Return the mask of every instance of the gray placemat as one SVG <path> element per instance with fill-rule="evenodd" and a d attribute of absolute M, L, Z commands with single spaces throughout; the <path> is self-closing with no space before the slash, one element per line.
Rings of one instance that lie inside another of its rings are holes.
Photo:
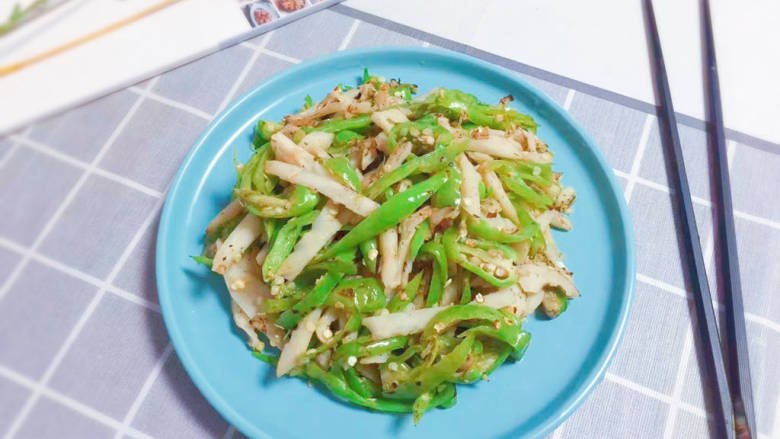
<path fill-rule="evenodd" d="M 204 400 L 178 362 L 163 327 L 156 296 L 153 264 L 156 224 L 167 188 L 184 155 L 213 116 L 235 98 L 269 76 L 303 60 L 345 48 L 379 45 L 435 45 L 465 51 L 455 44 L 337 6 L 27 128 L 0 141 L 0 434 L 7 438 L 91 438 L 110 437 L 161 438 L 240 437 Z M 599 144 L 623 187 L 633 217 L 638 263 L 636 297 L 625 337 L 607 377 L 581 407 L 551 437 L 678 438 L 708 437 L 707 414 L 702 394 L 696 344 L 691 331 L 692 302 L 682 273 L 670 193 L 653 109 L 570 80 L 473 50 L 471 54 L 508 66 L 569 110 Z M 780 437 L 780 266 L 780 204 L 774 199 L 780 171 L 780 152 L 773 144 L 731 132 L 729 147 L 759 438 Z M 714 265 L 710 169 L 702 123 L 684 120 L 680 127 L 708 270 Z"/>

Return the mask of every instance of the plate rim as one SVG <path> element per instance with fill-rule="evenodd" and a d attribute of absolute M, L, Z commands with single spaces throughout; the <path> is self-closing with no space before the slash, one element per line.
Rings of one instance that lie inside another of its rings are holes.
<path fill-rule="evenodd" d="M 186 347 L 186 339 L 179 330 L 173 315 L 170 290 L 166 276 L 173 269 L 167 265 L 167 244 L 171 218 L 175 212 L 173 204 L 184 177 L 205 142 L 227 117 L 249 98 L 288 76 L 317 64 L 344 58 L 381 53 L 421 55 L 434 55 L 451 58 L 458 62 L 472 64 L 519 84 L 553 110 L 583 141 L 599 167 L 603 170 L 616 203 L 626 251 L 624 277 L 623 300 L 616 323 L 612 329 L 604 350 L 598 355 L 594 366 L 582 381 L 586 384 L 556 409 L 553 414 L 528 433 L 530 437 L 540 437 L 550 432 L 566 420 L 588 397 L 604 377 L 623 339 L 634 297 L 636 270 L 636 253 L 633 229 L 629 211 L 616 176 L 598 146 L 579 123 L 560 105 L 523 78 L 516 72 L 466 54 L 435 47 L 399 46 L 374 46 L 366 48 L 344 50 L 319 56 L 282 70 L 259 83 L 236 99 L 212 120 L 197 139 L 182 161 L 169 188 L 159 221 L 155 250 L 155 275 L 161 314 L 170 339 L 176 353 L 189 377 L 208 402 L 229 424 L 251 437 L 271 438 L 268 434 L 239 414 L 224 400 L 218 390 L 210 385 Z"/>

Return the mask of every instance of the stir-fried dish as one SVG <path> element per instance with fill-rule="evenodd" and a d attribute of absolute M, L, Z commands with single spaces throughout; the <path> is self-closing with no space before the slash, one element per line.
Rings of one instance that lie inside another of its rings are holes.
<path fill-rule="evenodd" d="M 358 87 L 338 86 L 317 104 L 307 97 L 303 109 L 280 122 L 260 121 L 255 130 L 252 156 L 245 164 L 236 164 L 237 176 L 230 203 L 207 225 L 204 254 L 195 258 L 223 276 L 232 299 L 232 312 L 236 325 L 245 331 L 255 356 L 276 366 L 276 375 L 298 376 L 320 385 L 346 401 L 381 412 L 412 412 L 416 422 L 428 409 L 455 405 L 456 385 L 484 380 L 503 363 L 520 359 L 529 344 L 530 334 L 521 328 L 525 318 L 536 311 L 552 319 L 566 310 L 568 300 L 579 295 L 551 233 L 551 228 L 570 230 L 569 212 L 576 196 L 572 189 L 561 185 L 561 174 L 552 171 L 553 154 L 537 136 L 535 120 L 510 108 L 511 95 L 491 106 L 462 91 L 438 88 L 416 98 L 417 86 L 366 74 Z"/>

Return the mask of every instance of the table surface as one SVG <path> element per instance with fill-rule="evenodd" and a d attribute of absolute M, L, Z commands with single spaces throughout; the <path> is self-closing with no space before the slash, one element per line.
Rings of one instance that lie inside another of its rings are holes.
<path fill-rule="evenodd" d="M 554 438 L 577 437 L 653 438 L 708 437 L 708 428 L 695 339 L 691 330 L 693 305 L 683 271 L 656 118 L 651 108 L 637 108 L 568 79 L 362 14 L 346 6 L 337 6 L 29 127 L 0 140 L 0 395 L 0 434 L 7 438 L 84 437 L 222 438 L 241 437 L 204 400 L 184 371 L 170 345 L 160 315 L 154 279 L 154 247 L 158 217 L 170 182 L 184 155 L 208 123 L 226 104 L 264 79 L 300 61 L 337 50 L 370 45 L 438 45 L 495 62 L 513 70 L 565 107 L 585 128 L 601 148 L 621 184 L 633 218 L 638 264 L 636 295 L 625 337 L 605 379 L 578 411 L 550 436 Z M 780 437 L 780 269 L 780 205 L 774 201 L 780 171 L 780 150 L 736 136 L 728 144 L 759 438 Z M 679 126 L 705 255 L 710 273 L 718 255 L 714 250 L 710 171 L 713 167 L 701 125 L 686 120 Z M 710 278 L 714 289 L 720 280 Z"/>

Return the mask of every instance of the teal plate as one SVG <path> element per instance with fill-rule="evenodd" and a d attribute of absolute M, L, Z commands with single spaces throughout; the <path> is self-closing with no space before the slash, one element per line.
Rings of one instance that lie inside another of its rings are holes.
<path fill-rule="evenodd" d="M 184 161 L 169 192 L 159 226 L 156 259 L 157 286 L 164 320 L 178 356 L 197 387 L 222 416 L 246 435 L 255 438 L 370 437 L 374 439 L 404 437 L 433 438 L 446 433 L 448 438 L 539 437 L 551 431 L 576 409 L 600 381 L 616 351 L 628 317 L 635 271 L 633 241 L 628 214 L 620 189 L 607 162 L 583 130 L 560 106 L 509 71 L 458 53 L 428 48 L 385 47 L 336 53 L 297 65 L 262 83 L 234 103 L 211 123 Z M 555 151 L 554 169 L 563 172 L 563 184 L 576 188 L 578 198 L 571 218 L 575 229 L 555 235 L 583 297 L 573 301 L 566 312 L 552 322 L 531 317 L 525 326 L 533 338 L 523 360 L 501 366 L 486 382 L 458 387 L 457 404 L 452 409 L 430 411 L 416 427 L 409 416 L 397 416 L 370 412 L 336 400 L 299 379 L 274 379 L 272 368 L 252 356 L 229 314 L 229 297 L 221 278 L 190 260 L 189 255 L 201 254 L 203 232 L 210 219 L 228 202 L 235 176 L 233 166 L 234 151 L 242 161 L 248 160 L 253 129 L 257 119 L 278 120 L 300 108 L 307 94 L 319 100 L 337 84 L 355 85 L 365 66 L 373 74 L 419 84 L 421 93 L 437 86 L 465 90 L 491 103 L 510 93 L 515 97 L 512 107 L 533 116 L 540 126 L 538 134 Z"/>

